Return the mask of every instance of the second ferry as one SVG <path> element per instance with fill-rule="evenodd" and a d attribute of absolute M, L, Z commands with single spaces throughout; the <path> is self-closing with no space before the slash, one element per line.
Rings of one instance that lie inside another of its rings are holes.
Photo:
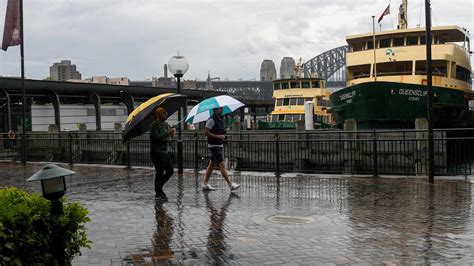
<path fill-rule="evenodd" d="M 295 77 L 287 79 L 278 79 L 273 81 L 273 97 L 275 100 L 274 111 L 270 114 L 268 123 L 264 126 L 262 124 L 258 127 L 269 128 L 291 128 L 295 127 L 295 122 L 305 120 L 305 116 L 304 103 L 308 101 L 313 103 L 313 119 L 315 128 L 326 128 L 334 126 L 334 120 L 332 116 L 328 111 L 330 104 L 329 97 L 330 91 L 326 89 L 325 80 L 316 77 L 306 78 L 302 77 L 301 58 L 295 69 Z"/>

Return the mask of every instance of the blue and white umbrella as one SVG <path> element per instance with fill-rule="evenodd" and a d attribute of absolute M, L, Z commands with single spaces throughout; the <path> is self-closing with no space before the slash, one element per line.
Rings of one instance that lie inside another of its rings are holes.
<path fill-rule="evenodd" d="M 185 119 L 185 122 L 193 124 L 208 120 L 213 114 L 213 109 L 218 108 L 223 108 L 223 115 L 231 113 L 245 104 L 229 96 L 225 95 L 221 95 L 204 100 L 192 108 Z"/>

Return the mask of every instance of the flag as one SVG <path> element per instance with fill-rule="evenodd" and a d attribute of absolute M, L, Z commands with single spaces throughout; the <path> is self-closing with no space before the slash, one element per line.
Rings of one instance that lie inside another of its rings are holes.
<path fill-rule="evenodd" d="M 385 10 L 379 18 L 377 23 L 380 23 L 384 16 L 388 15 L 389 13 L 390 15 L 390 3 Z"/>
<path fill-rule="evenodd" d="M 21 41 L 20 32 L 20 20 L 21 18 L 19 0 L 8 0 L 6 13 L 3 38 L 2 46 L 1 50 L 7 51 L 9 46 L 13 46 L 20 45 Z"/>

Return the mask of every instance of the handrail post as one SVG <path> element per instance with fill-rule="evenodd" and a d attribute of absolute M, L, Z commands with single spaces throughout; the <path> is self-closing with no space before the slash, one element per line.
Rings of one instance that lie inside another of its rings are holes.
<path fill-rule="evenodd" d="M 195 171 L 197 172 L 199 171 L 198 158 L 198 134 L 196 129 L 194 136 L 195 137 L 194 142 L 194 153 L 195 167 Z"/>
<path fill-rule="evenodd" d="M 276 132 L 275 137 L 276 153 L 275 151 L 276 157 L 276 173 L 279 174 L 280 174 L 280 157 L 279 144 L 280 138 L 278 132 Z"/>
<path fill-rule="evenodd" d="M 126 169 L 131 169 L 131 159 L 130 144 L 130 140 L 127 140 L 127 165 Z"/>
<path fill-rule="evenodd" d="M 373 177 L 378 177 L 378 166 L 377 162 L 378 158 L 377 143 L 377 133 L 375 129 L 374 128 L 373 135 L 373 160 L 374 170 Z"/>
<path fill-rule="evenodd" d="M 73 147 L 72 142 L 72 134 L 70 131 L 68 135 L 69 135 L 69 164 L 72 165 L 73 165 L 73 152 L 72 145 Z"/>

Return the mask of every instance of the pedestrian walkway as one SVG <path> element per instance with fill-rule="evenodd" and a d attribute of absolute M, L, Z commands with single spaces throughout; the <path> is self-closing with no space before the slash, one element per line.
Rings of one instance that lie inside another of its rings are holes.
<path fill-rule="evenodd" d="M 242 185 L 240 189 L 232 193 L 219 175 L 211 177 L 210 183 L 217 190 L 207 192 L 202 190 L 203 173 L 197 176 L 189 171 L 181 177 L 174 175 L 165 187 L 169 202 L 154 201 L 153 169 L 126 169 L 99 166 L 73 165 L 72 169 L 76 174 L 66 179 L 68 199 L 82 202 L 90 211 L 91 222 L 87 224 L 89 237 L 93 242 L 91 250 L 84 249 L 82 255 L 74 260 L 73 265 L 229 264 L 350 264 L 429 264 L 433 263 L 450 264 L 465 264 L 474 263 L 474 216 L 472 212 L 472 183 L 468 181 L 438 181 L 431 187 L 426 181 L 419 179 L 384 179 L 316 176 L 308 175 L 287 175 L 276 177 L 270 174 L 254 173 L 233 173 L 234 181 Z M 0 163 L 0 187 L 16 186 L 29 191 L 41 191 L 38 183 L 24 181 L 41 168 L 42 164 L 29 164 L 25 167 L 15 163 Z"/>

